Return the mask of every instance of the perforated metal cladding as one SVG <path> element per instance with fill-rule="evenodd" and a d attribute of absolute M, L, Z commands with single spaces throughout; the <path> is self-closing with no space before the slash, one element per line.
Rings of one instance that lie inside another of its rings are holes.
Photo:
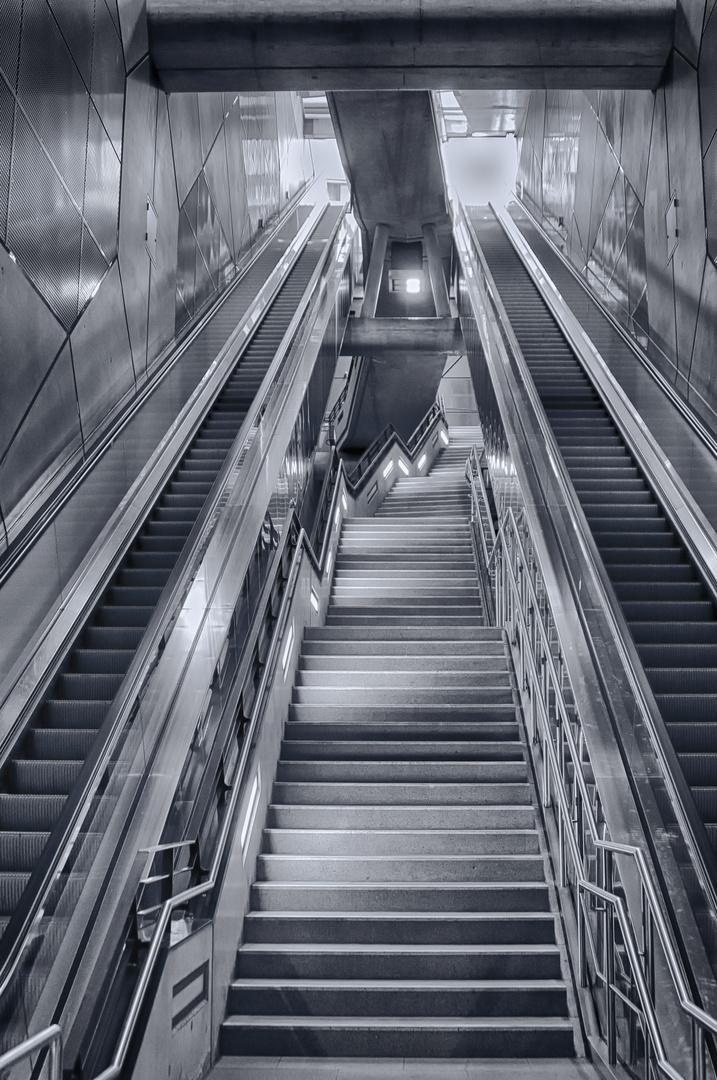
<path fill-rule="evenodd" d="M 93 105 L 90 106 L 84 198 L 84 217 L 108 263 L 113 261 L 117 251 L 118 220 L 121 165 L 110 140 Z"/>
<path fill-rule="evenodd" d="M 19 110 L 16 119 L 12 174 L 7 233 L 7 243 L 66 328 L 70 329 L 77 316 L 80 250 L 82 221 L 63 184 Z"/>
<path fill-rule="evenodd" d="M 11 161 L 12 134 L 14 115 L 14 100 L 4 83 L 0 82 L 0 239 L 5 240 L 6 236 Z"/>
<path fill-rule="evenodd" d="M 23 11 L 23 32 L 21 42 L 18 93 L 19 100 L 46 151 L 60 173 L 77 205 L 81 210 L 83 198 L 89 100 L 89 94 L 45 0 L 25 0 Z M 39 63 L 38 45 L 41 41 L 42 59 Z"/>
<path fill-rule="evenodd" d="M 82 311 L 92 296 L 107 271 L 109 265 L 93 240 L 86 226 L 83 226 L 78 303 L 78 310 Z"/>
<path fill-rule="evenodd" d="M 713 262 L 717 262 L 717 135 L 712 141 L 704 157 L 703 162 L 707 240 L 708 253 Z"/>

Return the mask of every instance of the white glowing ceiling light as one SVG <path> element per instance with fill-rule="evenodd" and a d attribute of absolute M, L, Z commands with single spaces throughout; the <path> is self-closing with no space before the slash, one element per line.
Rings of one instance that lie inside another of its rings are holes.
<path fill-rule="evenodd" d="M 421 283 L 419 278 L 410 278 L 406 280 L 406 289 L 407 293 L 416 294 L 420 292 Z"/>

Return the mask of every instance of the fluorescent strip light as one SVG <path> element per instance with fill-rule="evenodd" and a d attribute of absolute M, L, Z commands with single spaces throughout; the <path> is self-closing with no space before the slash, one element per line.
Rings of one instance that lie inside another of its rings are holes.
<path fill-rule="evenodd" d="M 445 446 L 449 446 L 449 439 L 445 431 L 442 430 L 440 433 L 440 436 Z"/>
<path fill-rule="evenodd" d="M 311 605 L 315 612 L 318 613 L 320 607 L 319 598 L 318 594 L 312 586 L 310 595 Z"/>
<path fill-rule="evenodd" d="M 420 471 L 426 463 L 426 454 L 424 453 L 420 459 L 417 466 Z"/>
<path fill-rule="evenodd" d="M 342 492 L 341 497 L 341 501 L 344 513 L 346 513 L 348 509 L 348 506 L 346 497 L 345 492 Z"/>
<path fill-rule="evenodd" d="M 383 473 L 383 478 L 387 478 L 393 470 L 394 466 L 393 460 L 390 460 L 386 467 L 384 468 Z"/>
<path fill-rule="evenodd" d="M 399 457 L 398 464 L 400 469 L 407 477 L 409 474 L 409 469 L 407 465 L 403 459 Z"/>
<path fill-rule="evenodd" d="M 337 507 L 334 519 L 334 528 L 338 527 L 340 520 L 341 516 L 341 512 L 339 507 Z"/>

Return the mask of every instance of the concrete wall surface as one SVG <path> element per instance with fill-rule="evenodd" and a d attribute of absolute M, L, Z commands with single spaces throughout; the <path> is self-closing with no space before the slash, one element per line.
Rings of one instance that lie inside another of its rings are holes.
<path fill-rule="evenodd" d="M 627 330 L 646 349 L 656 366 L 688 401 L 712 431 L 717 432 L 717 76 L 717 16 L 715 0 L 679 0 L 675 48 L 658 91 L 532 92 L 521 133 L 518 193 Z"/>
<path fill-rule="evenodd" d="M 312 168 L 303 137 L 301 103 L 294 93 L 165 95 L 160 89 L 148 55 L 146 16 L 142 0 L 24 0 L 0 5 L 0 530 L 59 469 L 81 460 L 93 436 L 146 381 L 159 354 L 202 304 L 231 277 L 261 230 L 303 186 Z"/>

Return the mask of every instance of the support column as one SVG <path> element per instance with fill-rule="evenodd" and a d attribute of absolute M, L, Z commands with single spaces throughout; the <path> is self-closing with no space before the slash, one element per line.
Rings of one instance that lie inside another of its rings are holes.
<path fill-rule="evenodd" d="M 389 229 L 387 225 L 379 224 L 375 230 L 368 271 L 366 277 L 362 310 L 362 318 L 371 318 L 375 317 L 389 237 Z"/>
<path fill-rule="evenodd" d="M 427 258 L 430 282 L 436 309 L 436 314 L 439 318 L 446 317 L 451 315 L 449 296 L 442 263 L 435 225 L 431 224 L 424 224 L 422 229 L 423 235 L 424 248 Z"/>

